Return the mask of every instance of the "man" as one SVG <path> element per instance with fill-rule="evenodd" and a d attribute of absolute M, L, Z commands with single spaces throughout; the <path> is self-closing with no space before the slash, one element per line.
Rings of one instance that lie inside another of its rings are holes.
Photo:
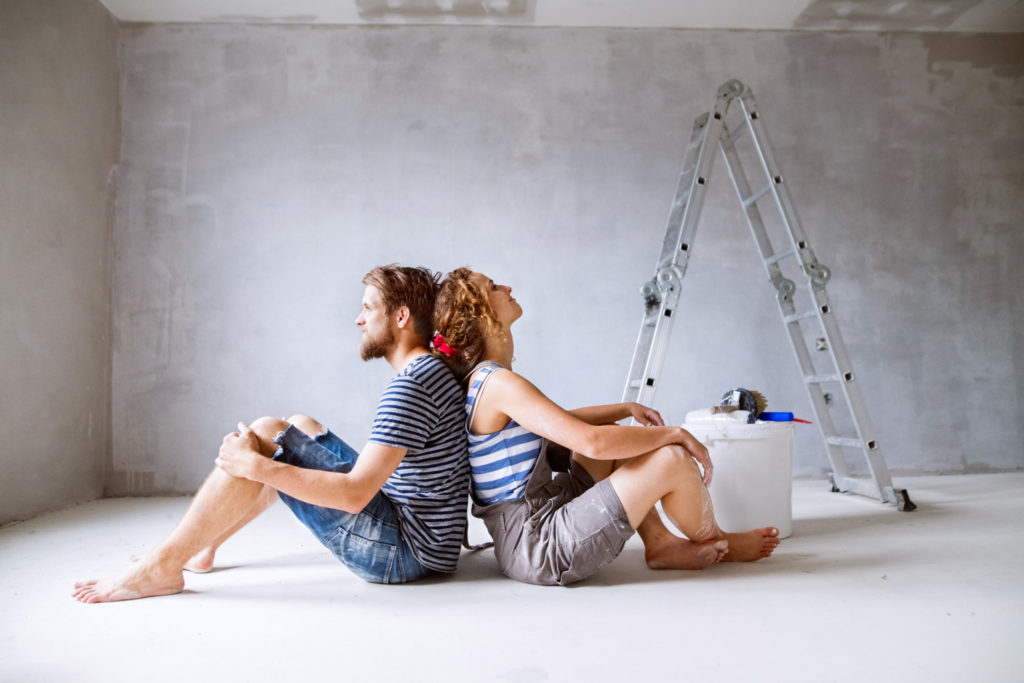
<path fill-rule="evenodd" d="M 364 360 L 382 357 L 398 372 L 381 397 L 368 443 L 359 454 L 313 419 L 300 415 L 284 420 L 264 417 L 224 437 L 216 465 L 176 529 L 163 543 L 120 576 L 76 584 L 73 596 L 83 602 L 106 602 L 178 593 L 184 588 L 183 569 L 209 570 L 218 546 L 261 512 L 277 494 L 306 526 L 355 574 L 370 582 L 400 583 L 455 569 L 464 532 L 469 473 L 465 439 L 462 391 L 446 366 L 428 350 L 437 280 L 427 269 L 392 266 L 374 267 L 362 281 L 366 286 L 356 324 L 363 330 L 359 353 Z"/>

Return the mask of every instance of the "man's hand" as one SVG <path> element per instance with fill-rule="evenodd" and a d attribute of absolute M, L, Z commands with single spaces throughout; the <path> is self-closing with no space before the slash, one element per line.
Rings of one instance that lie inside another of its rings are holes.
<path fill-rule="evenodd" d="M 634 402 L 625 404 L 629 410 L 631 417 L 637 422 L 645 426 L 663 426 L 664 422 L 658 411 Z"/>
<path fill-rule="evenodd" d="M 709 486 L 712 479 L 713 465 L 706 447 L 690 433 L 684 429 L 680 428 L 681 438 L 679 442 L 686 450 L 701 466 L 703 470 L 703 482 L 705 486 Z"/>
<path fill-rule="evenodd" d="M 257 470 L 268 460 L 260 454 L 258 440 L 254 432 L 244 423 L 238 422 L 238 432 L 233 432 L 225 436 L 215 464 L 228 474 L 235 477 L 257 480 Z"/>

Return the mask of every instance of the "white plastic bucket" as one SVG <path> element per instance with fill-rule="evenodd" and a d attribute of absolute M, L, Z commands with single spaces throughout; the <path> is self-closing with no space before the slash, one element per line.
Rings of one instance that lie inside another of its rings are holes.
<path fill-rule="evenodd" d="M 767 422 L 748 424 L 731 420 L 713 420 L 688 422 L 682 426 L 707 447 L 713 464 L 713 476 L 709 489 L 719 525 L 724 531 L 735 532 L 768 526 L 778 527 L 780 539 L 792 535 L 792 445 L 795 428 L 792 422 Z"/>

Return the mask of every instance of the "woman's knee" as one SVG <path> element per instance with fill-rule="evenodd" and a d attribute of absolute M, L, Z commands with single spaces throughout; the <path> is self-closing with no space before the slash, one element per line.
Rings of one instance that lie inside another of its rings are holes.
<path fill-rule="evenodd" d="M 324 428 L 319 422 L 308 416 L 300 414 L 289 416 L 287 422 L 293 425 L 308 436 L 314 437 L 325 432 Z"/>
<path fill-rule="evenodd" d="M 693 457 L 681 446 L 677 444 L 672 444 L 653 451 L 649 456 L 653 467 L 658 470 L 661 476 L 673 480 L 683 478 L 687 479 L 694 478 L 701 479 L 700 469 Z"/>

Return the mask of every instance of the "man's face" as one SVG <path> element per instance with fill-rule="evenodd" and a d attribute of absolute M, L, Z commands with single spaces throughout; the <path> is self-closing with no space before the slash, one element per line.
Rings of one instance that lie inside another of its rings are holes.
<path fill-rule="evenodd" d="M 379 290 L 372 286 L 366 286 L 362 300 L 362 309 L 355 322 L 362 330 L 362 334 L 359 349 L 361 359 L 365 361 L 386 356 L 394 345 L 395 339 L 391 325 L 390 317 L 387 313 Z"/>

